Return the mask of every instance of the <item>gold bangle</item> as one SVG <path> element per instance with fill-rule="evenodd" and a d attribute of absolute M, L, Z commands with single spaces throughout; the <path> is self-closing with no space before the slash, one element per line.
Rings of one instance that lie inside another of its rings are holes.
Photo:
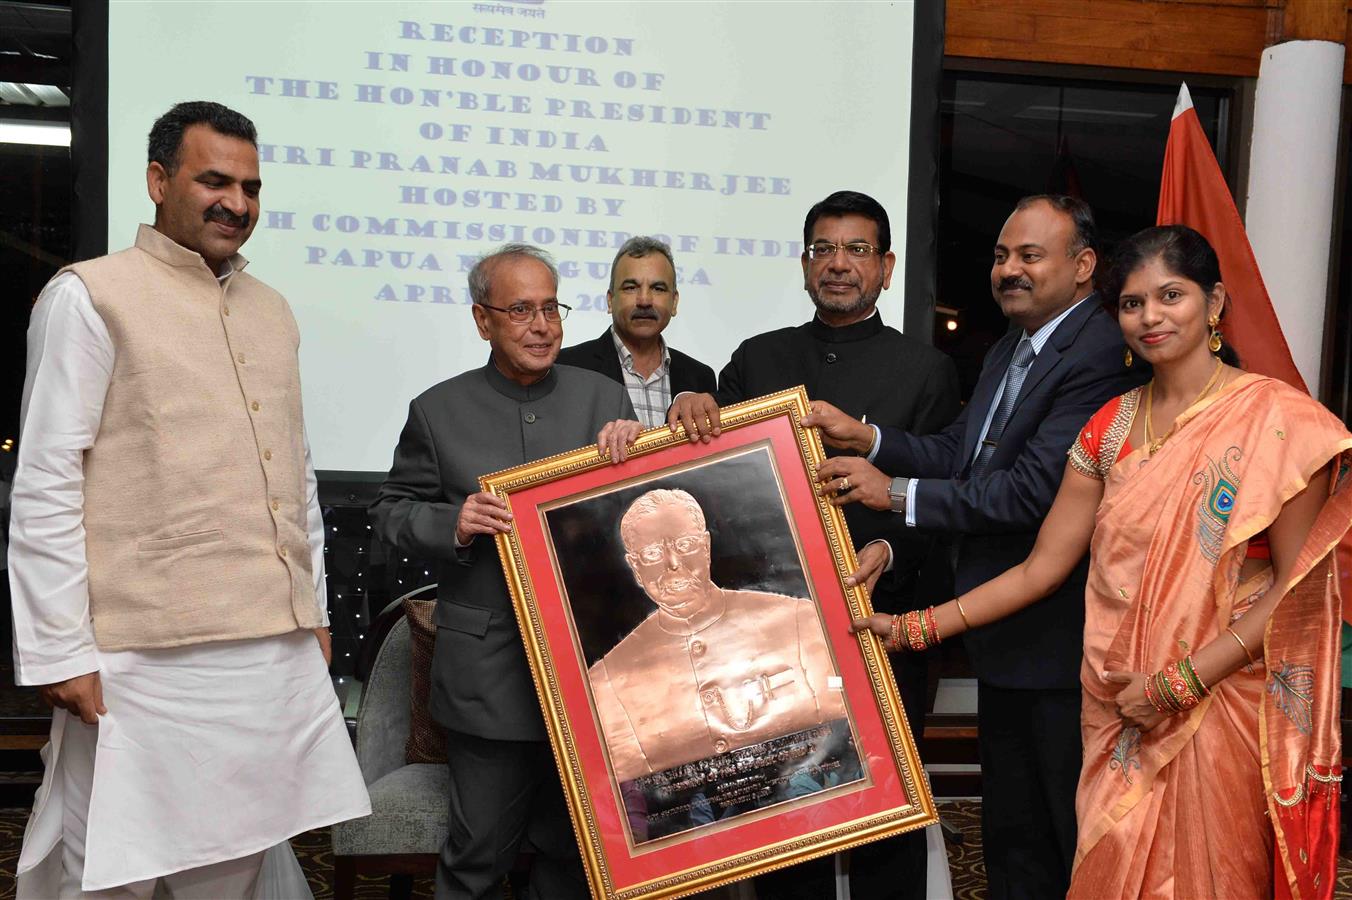
<path fill-rule="evenodd" d="M 967 630 L 972 630 L 972 627 L 965 613 L 959 597 L 955 596 L 953 600 L 963 622 Z"/>
<path fill-rule="evenodd" d="M 1231 627 L 1227 627 L 1227 632 L 1238 642 L 1242 649 L 1251 666 L 1257 663 L 1242 639 Z"/>

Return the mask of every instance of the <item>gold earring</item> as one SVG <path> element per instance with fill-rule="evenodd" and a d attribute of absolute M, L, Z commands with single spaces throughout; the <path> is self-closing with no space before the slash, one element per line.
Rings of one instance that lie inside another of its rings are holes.
<path fill-rule="evenodd" d="M 1221 350 L 1222 344 L 1222 337 L 1218 327 L 1220 319 L 1218 315 L 1212 315 L 1208 322 L 1211 328 L 1211 333 L 1208 342 L 1208 347 L 1213 354 L 1217 353 Z"/>
<path fill-rule="evenodd" d="M 1134 361 L 1133 354 L 1128 346 L 1124 351 L 1124 363 L 1126 367 L 1132 367 Z"/>

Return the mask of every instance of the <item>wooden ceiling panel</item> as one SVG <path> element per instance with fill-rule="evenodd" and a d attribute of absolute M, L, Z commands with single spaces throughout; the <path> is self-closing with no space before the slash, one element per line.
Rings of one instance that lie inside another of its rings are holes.
<path fill-rule="evenodd" d="M 1273 4 L 1257 0 L 1214 0 L 1206 3 L 1171 0 L 1024 0 L 1016 5 L 994 0 L 947 0 L 945 49 L 948 55 L 1256 77 Z"/>

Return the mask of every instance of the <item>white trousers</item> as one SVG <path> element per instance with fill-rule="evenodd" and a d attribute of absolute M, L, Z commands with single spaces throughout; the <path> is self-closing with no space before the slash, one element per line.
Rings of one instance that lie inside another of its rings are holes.
<path fill-rule="evenodd" d="M 87 726 L 72 717 L 64 731 L 59 774 L 62 806 L 62 833 L 58 853 L 18 878 L 17 900 L 153 900 L 312 900 L 311 890 L 288 842 L 245 857 L 199 867 L 98 891 L 82 891 L 88 808 L 93 781 L 98 726 Z"/>
<path fill-rule="evenodd" d="M 246 900 L 253 897 L 265 854 L 261 852 L 239 859 L 231 860 L 103 890 L 88 892 L 82 891 L 87 816 L 93 781 L 98 728 L 76 721 L 72 718 L 66 731 L 61 773 L 64 804 L 60 890 L 57 900 L 150 900 L 154 898 L 173 898 L 177 900 Z"/>
<path fill-rule="evenodd" d="M 99 668 L 107 711 L 92 728 L 61 710 L 54 711 L 50 743 L 44 750 L 45 771 L 16 868 L 20 897 L 48 900 L 59 895 L 65 839 L 73 828 L 81 838 L 82 886 L 93 892 L 265 853 L 255 898 L 308 898 L 311 894 L 288 841 L 293 835 L 370 813 L 368 797 L 317 642 L 308 630 L 268 638 L 149 650 L 99 653 Z M 67 822 L 67 805 L 79 812 L 84 822 Z M 68 789 L 68 775 L 80 783 Z"/>

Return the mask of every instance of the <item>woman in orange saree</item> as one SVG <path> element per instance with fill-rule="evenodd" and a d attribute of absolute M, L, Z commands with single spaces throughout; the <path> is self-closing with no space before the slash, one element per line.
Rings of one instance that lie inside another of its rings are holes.
<path fill-rule="evenodd" d="M 1105 285 L 1104 300 L 1116 309 L 1130 353 L 1154 366 L 1154 381 L 1113 400 L 1088 422 L 1072 450 L 1063 484 L 1029 560 L 960 598 L 903 617 L 877 616 L 855 623 L 888 638 L 889 648 L 918 650 L 1016 611 L 1053 590 L 1089 549 L 1082 717 L 1084 761 L 1077 793 L 1078 840 L 1070 897 L 1331 897 L 1335 880 L 1341 762 L 1338 729 L 1340 608 L 1332 552 L 1352 523 L 1352 437 L 1324 407 L 1284 384 L 1224 364 L 1217 324 L 1226 299 L 1214 250 L 1191 228 L 1150 228 L 1123 243 Z"/>

